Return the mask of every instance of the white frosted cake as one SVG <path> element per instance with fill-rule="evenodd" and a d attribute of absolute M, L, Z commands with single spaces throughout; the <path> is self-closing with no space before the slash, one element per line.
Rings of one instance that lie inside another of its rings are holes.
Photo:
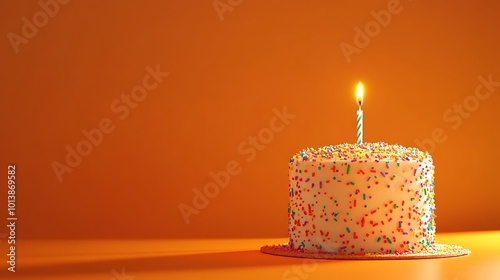
<path fill-rule="evenodd" d="M 295 250 L 307 250 L 343 254 L 386 253 L 384 254 L 416 253 L 433 244 L 435 235 L 434 205 L 434 165 L 430 155 L 415 148 L 408 148 L 398 145 L 391 145 L 382 143 L 343 144 L 315 149 L 310 148 L 296 154 L 291 158 L 289 166 L 289 246 Z"/>

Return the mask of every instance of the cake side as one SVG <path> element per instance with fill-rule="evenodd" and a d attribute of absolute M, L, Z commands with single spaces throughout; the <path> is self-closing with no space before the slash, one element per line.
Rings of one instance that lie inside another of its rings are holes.
<path fill-rule="evenodd" d="M 435 226 L 434 215 L 434 167 L 431 156 L 417 149 L 383 143 L 364 143 L 360 145 L 344 144 L 333 146 L 327 146 L 317 149 L 307 149 L 293 156 L 289 165 L 289 233 L 290 245 L 297 249 L 316 250 L 344 254 L 416 252 L 429 245 L 434 243 Z"/>

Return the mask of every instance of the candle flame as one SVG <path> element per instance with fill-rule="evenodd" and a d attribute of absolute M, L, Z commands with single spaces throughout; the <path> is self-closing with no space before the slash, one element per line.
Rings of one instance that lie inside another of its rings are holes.
<path fill-rule="evenodd" d="M 356 100 L 357 104 L 361 107 L 363 103 L 363 86 L 361 82 L 359 82 L 357 86 L 356 93 Z"/>

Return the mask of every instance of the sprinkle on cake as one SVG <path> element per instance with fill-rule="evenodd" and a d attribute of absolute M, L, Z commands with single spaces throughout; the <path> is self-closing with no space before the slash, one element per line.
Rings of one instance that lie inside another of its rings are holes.
<path fill-rule="evenodd" d="M 420 161 L 426 158 L 430 158 L 430 155 L 426 151 L 425 153 L 415 148 L 409 148 L 399 145 L 390 145 L 383 142 L 377 142 L 375 143 L 351 144 L 346 143 L 333 146 L 326 146 L 316 149 L 308 148 L 296 154 L 291 158 L 291 162 L 297 160 L 310 161 L 326 159 L 348 160 L 355 161 L 381 160 Z"/>
<path fill-rule="evenodd" d="M 430 155 L 415 148 L 380 143 L 346 144 L 327 146 L 316 149 L 308 148 L 296 154 L 291 158 L 289 166 L 289 191 L 290 203 L 288 213 L 290 246 L 295 249 L 328 252 L 340 254 L 393 253 L 419 252 L 434 243 L 435 228 L 434 213 L 434 165 Z"/>

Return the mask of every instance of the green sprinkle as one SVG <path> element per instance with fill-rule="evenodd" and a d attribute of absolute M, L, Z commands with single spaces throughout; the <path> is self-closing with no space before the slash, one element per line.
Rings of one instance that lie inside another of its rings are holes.
<path fill-rule="evenodd" d="M 387 237 L 386 241 L 387 240 L 389 244 L 392 244 L 392 240 L 391 242 L 390 238 Z"/>
<path fill-rule="evenodd" d="M 410 201 L 414 201 L 415 198 L 411 197 L 413 198 L 410 198 Z"/>
<path fill-rule="evenodd" d="M 303 242 L 301 242 L 303 248 L 305 249 L 305 243 Z"/>
<path fill-rule="evenodd" d="M 318 166 L 318 170 L 321 170 L 321 166 Z"/>
<path fill-rule="evenodd" d="M 377 240 L 377 242 L 380 242 L 382 238 L 380 236 Z"/>
<path fill-rule="evenodd" d="M 350 233 L 350 229 L 347 227 L 346 226 L 346 230 L 349 234 Z"/>
<path fill-rule="evenodd" d="M 293 198 L 294 194 L 294 190 L 295 189 L 291 188 L 291 195 Z"/>
<path fill-rule="evenodd" d="M 427 195 L 427 191 L 424 187 L 424 195 Z"/>
<path fill-rule="evenodd" d="M 363 194 L 363 200 L 366 200 L 366 194 Z"/>
<path fill-rule="evenodd" d="M 356 184 L 355 183 L 351 181 L 350 184 L 352 185 Z"/>
<path fill-rule="evenodd" d="M 394 209 L 398 208 L 397 207 L 397 204 L 396 203 L 393 205 Z"/>
<path fill-rule="evenodd" d="M 302 170 L 299 170 L 299 173 L 302 173 Z"/>
<path fill-rule="evenodd" d="M 350 172 L 350 165 L 348 165 L 347 168 L 346 174 L 349 174 Z"/>

